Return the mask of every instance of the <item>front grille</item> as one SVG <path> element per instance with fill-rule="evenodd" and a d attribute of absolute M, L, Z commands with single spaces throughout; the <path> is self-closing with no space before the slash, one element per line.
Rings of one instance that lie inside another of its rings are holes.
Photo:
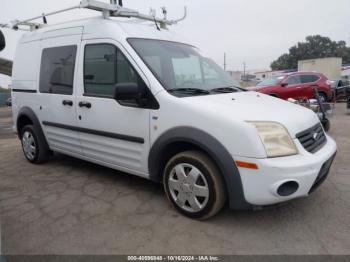
<path fill-rule="evenodd" d="M 326 163 L 324 163 L 316 179 L 309 192 L 309 194 L 310 194 L 316 190 L 326 179 L 328 175 L 332 164 L 336 155 L 335 153 Z"/>
<path fill-rule="evenodd" d="M 325 144 L 327 140 L 324 132 L 322 127 L 320 123 L 318 123 L 318 124 L 304 131 L 297 134 L 296 137 L 300 142 L 305 149 L 306 150 L 311 153 L 315 153 L 317 151 Z"/>

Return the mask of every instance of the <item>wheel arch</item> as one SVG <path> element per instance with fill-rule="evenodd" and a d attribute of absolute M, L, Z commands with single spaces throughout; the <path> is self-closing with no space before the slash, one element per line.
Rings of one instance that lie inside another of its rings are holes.
<path fill-rule="evenodd" d="M 243 188 L 239 172 L 230 153 L 226 149 L 217 139 L 203 131 L 190 127 L 179 127 L 168 130 L 157 139 L 153 144 L 151 148 L 148 160 L 149 171 L 151 180 L 158 182 L 162 182 L 163 171 L 167 161 L 175 154 L 183 151 L 196 149 L 197 150 L 201 150 L 209 156 L 217 166 L 224 180 L 226 187 L 231 208 L 236 209 L 251 209 L 251 205 L 245 201 Z"/>
<path fill-rule="evenodd" d="M 330 99 L 328 95 L 325 91 L 321 90 L 318 90 L 318 93 L 325 96 L 326 101 L 330 101 L 328 100 Z"/>
<path fill-rule="evenodd" d="M 31 124 L 36 127 L 39 133 L 39 135 L 43 137 L 44 138 L 44 142 L 46 147 L 49 148 L 46 138 L 43 132 L 42 127 L 38 118 L 35 113 L 31 108 L 27 107 L 23 107 L 19 110 L 17 118 L 16 123 L 17 134 L 20 139 L 21 133 L 21 131 L 23 127 L 29 124 Z"/>

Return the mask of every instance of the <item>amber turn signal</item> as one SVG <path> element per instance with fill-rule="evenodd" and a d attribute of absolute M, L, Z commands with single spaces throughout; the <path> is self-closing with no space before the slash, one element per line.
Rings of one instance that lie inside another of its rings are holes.
<path fill-rule="evenodd" d="M 246 168 L 251 169 L 258 169 L 258 166 L 254 163 L 247 162 L 241 161 L 235 161 L 238 167 Z"/>

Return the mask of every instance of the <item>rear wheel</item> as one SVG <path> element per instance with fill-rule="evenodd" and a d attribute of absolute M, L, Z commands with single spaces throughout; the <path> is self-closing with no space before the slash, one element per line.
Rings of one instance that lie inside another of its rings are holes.
<path fill-rule="evenodd" d="M 50 153 L 50 152 L 49 148 L 47 148 L 43 139 L 39 134 L 38 130 L 32 125 L 28 125 L 24 127 L 23 127 L 21 131 L 21 137 L 22 149 L 24 154 L 26 158 L 29 162 L 38 164 L 44 162 L 45 162 L 49 159 Z"/>
<path fill-rule="evenodd" d="M 221 176 L 217 168 L 211 159 L 206 155 L 199 151 L 185 151 L 187 152 L 180 153 L 171 158 L 165 168 L 163 179 L 164 188 L 168 198 L 179 212 L 190 218 L 202 219 L 203 220 L 209 218 L 219 212 L 225 203 L 226 195 L 224 184 Z"/>

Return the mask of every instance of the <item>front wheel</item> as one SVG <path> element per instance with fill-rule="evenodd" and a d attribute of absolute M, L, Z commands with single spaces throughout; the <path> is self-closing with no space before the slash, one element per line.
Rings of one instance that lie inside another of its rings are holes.
<path fill-rule="evenodd" d="M 199 151 L 187 151 L 175 155 L 166 165 L 163 178 L 163 183 L 167 197 L 178 211 L 188 217 L 202 220 L 210 218 L 220 211 L 224 204 L 226 197 L 226 193 L 223 181 L 219 171 L 211 159 L 206 155 Z"/>

